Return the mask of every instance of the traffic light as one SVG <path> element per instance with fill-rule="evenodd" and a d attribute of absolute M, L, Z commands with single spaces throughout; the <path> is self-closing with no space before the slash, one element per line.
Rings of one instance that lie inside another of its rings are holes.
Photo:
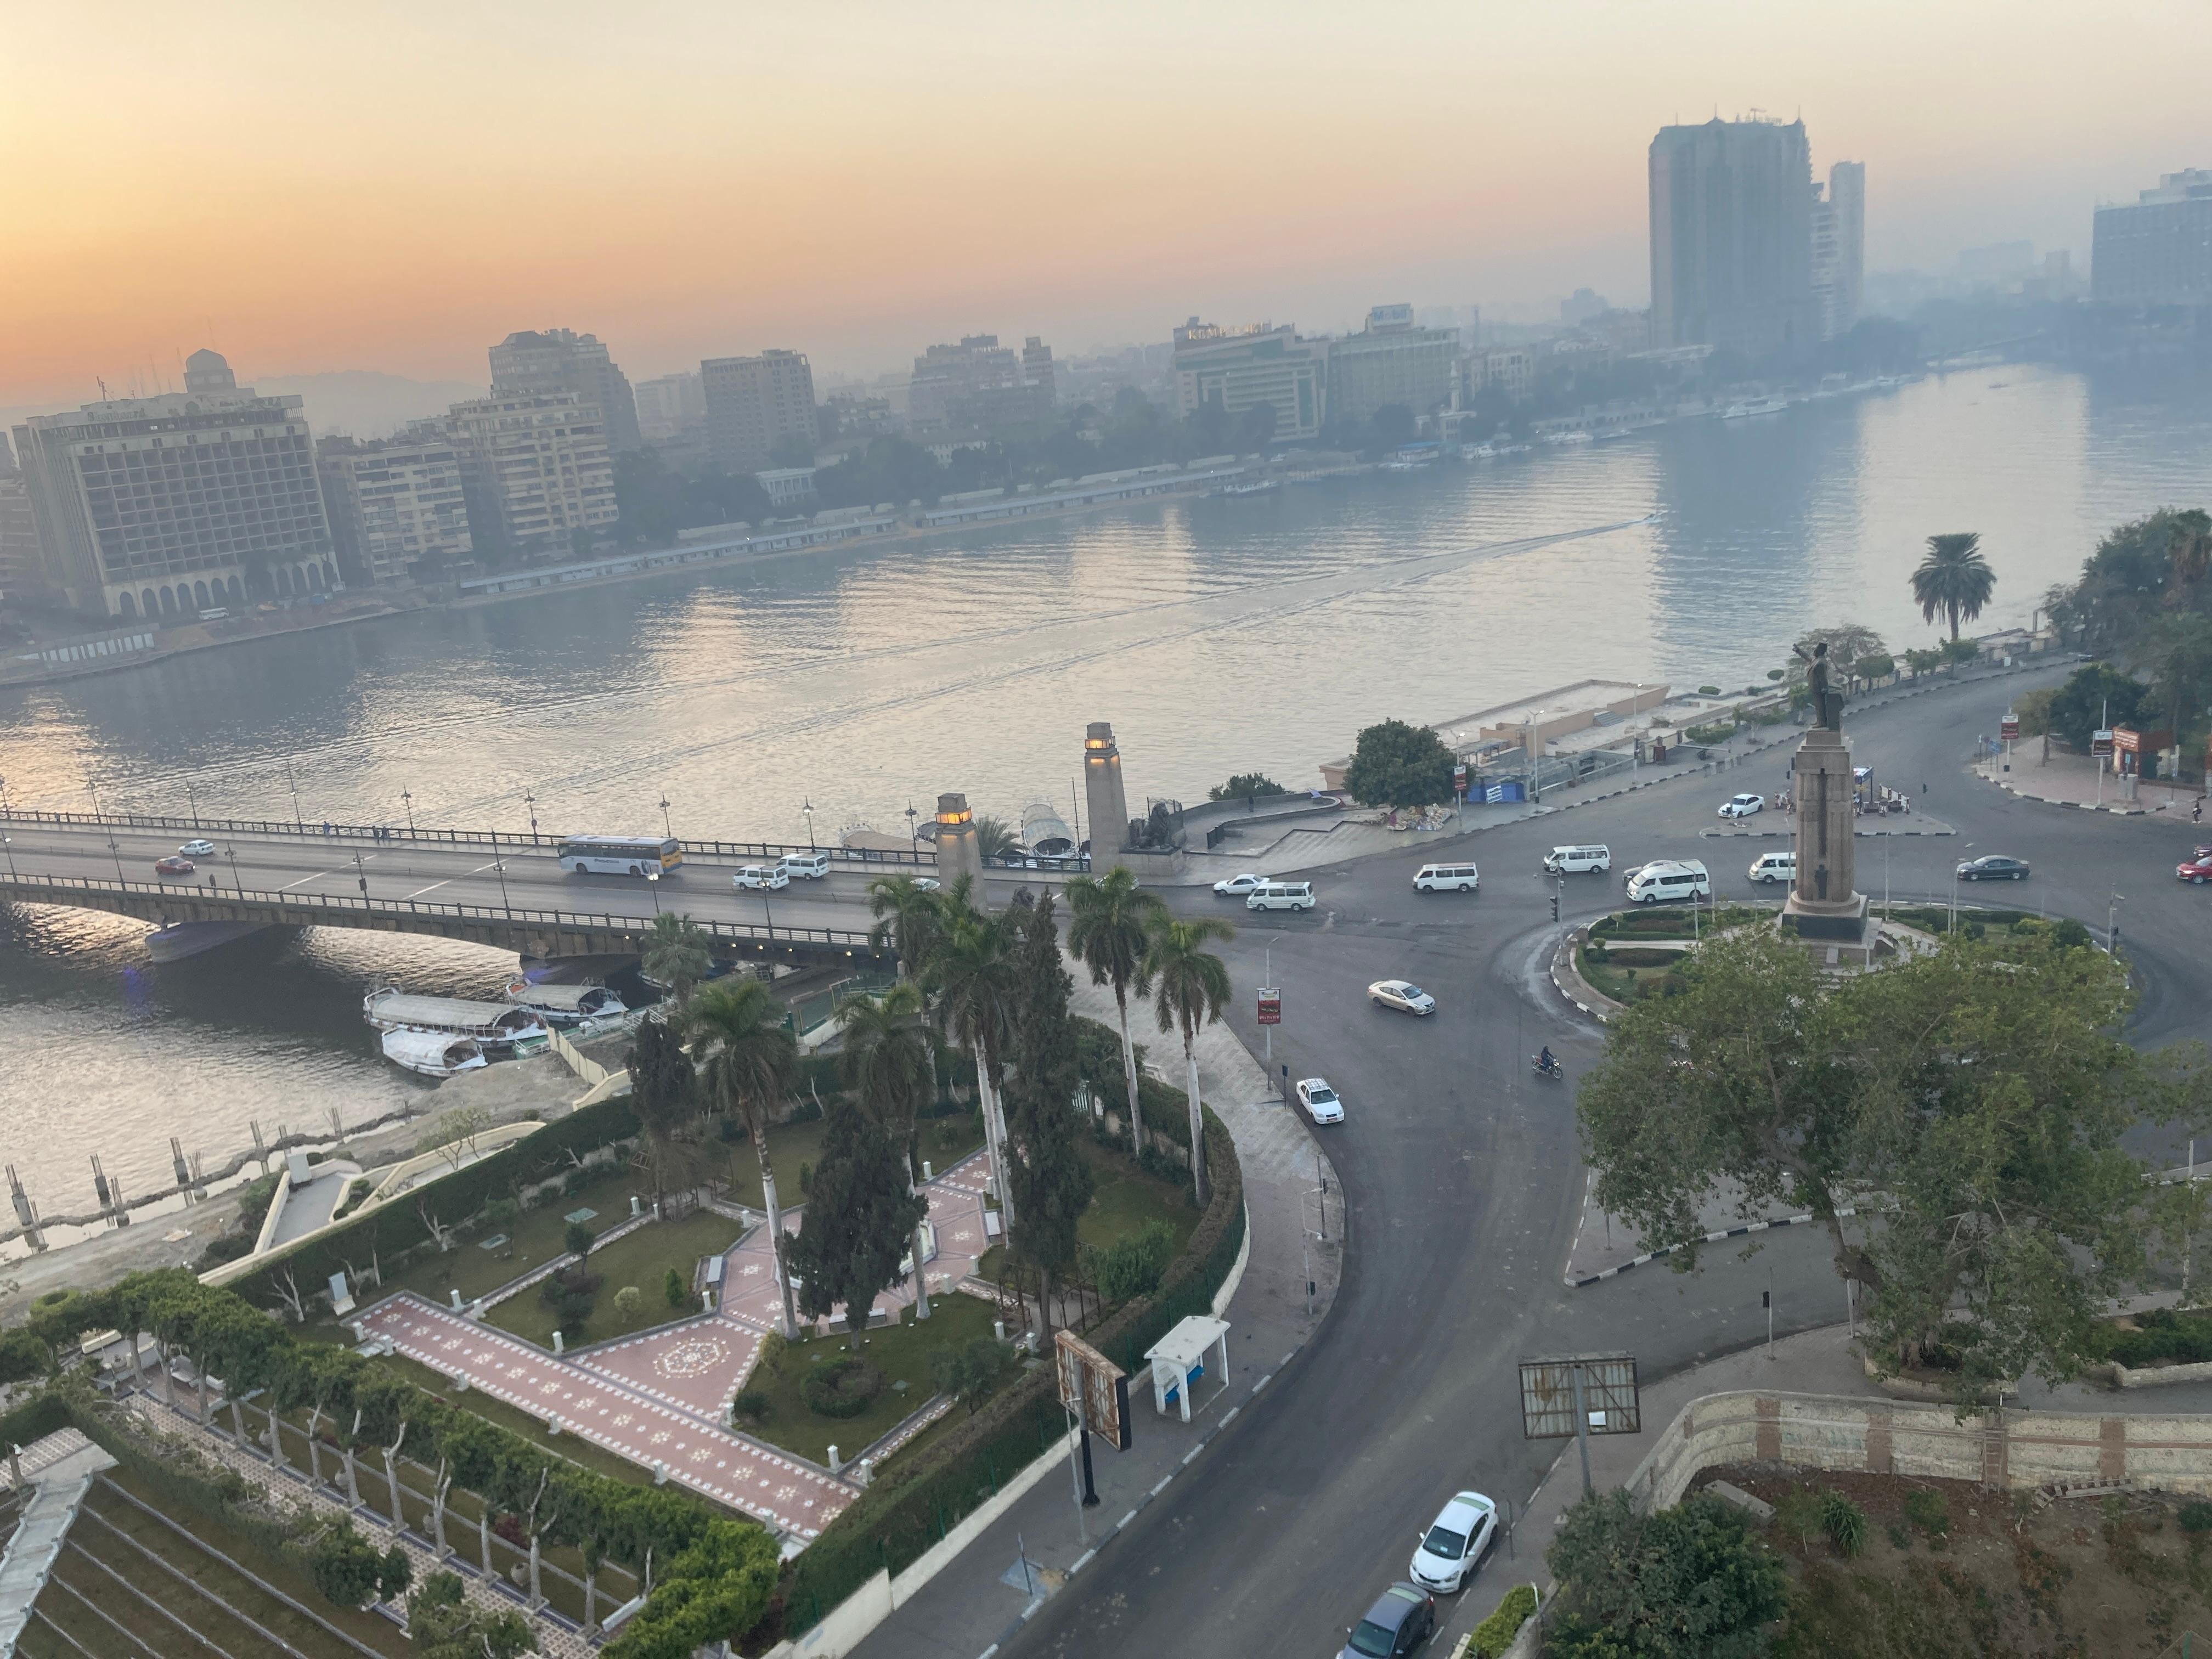
<path fill-rule="evenodd" d="M 1551 896 L 1552 919 L 1556 923 L 1560 919 L 1560 902 L 1559 894 L 1555 891 Z"/>

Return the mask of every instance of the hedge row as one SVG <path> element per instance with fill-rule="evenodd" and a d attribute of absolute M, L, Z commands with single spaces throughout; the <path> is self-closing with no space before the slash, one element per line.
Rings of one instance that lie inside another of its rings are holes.
<path fill-rule="evenodd" d="M 2137 1328 L 2130 1330 L 2107 1322 L 2092 1325 L 2087 1347 L 2094 1358 L 2117 1361 L 2132 1369 L 2163 1361 L 2192 1363 L 2212 1361 L 2212 1311 L 2179 1313 L 2170 1308 L 2150 1310 L 2136 1316 Z"/>
<path fill-rule="evenodd" d="M 1030 1462 L 1057 1443 L 1066 1430 L 1052 1365 L 1044 1364 L 1030 1371 L 959 1428 L 903 1466 L 896 1462 L 796 1559 L 785 1596 L 786 1633 L 796 1635 L 817 1623 L 880 1569 L 896 1573 L 917 1559 Z M 1209 1109 L 1205 1115 L 1209 1170 L 1215 1182 L 1212 1202 L 1157 1293 L 1121 1308 L 1089 1340 L 1134 1376 L 1144 1354 L 1182 1317 L 1208 1311 L 1243 1243 L 1245 1223 L 1241 1170 L 1228 1132 Z"/>
<path fill-rule="evenodd" d="M 329 1275 L 378 1256 L 389 1257 L 433 1238 L 417 1201 L 448 1226 L 467 1219 L 495 1198 L 513 1198 L 520 1190 L 569 1166 L 568 1153 L 583 1154 L 638 1133 L 638 1122 L 626 1097 L 618 1097 L 578 1109 L 480 1160 L 430 1182 L 407 1197 L 363 1212 L 355 1222 L 287 1252 L 274 1253 L 266 1264 L 229 1285 L 241 1297 L 266 1307 L 282 1300 L 275 1285 L 278 1273 L 294 1274 L 303 1293 L 320 1286 Z"/>

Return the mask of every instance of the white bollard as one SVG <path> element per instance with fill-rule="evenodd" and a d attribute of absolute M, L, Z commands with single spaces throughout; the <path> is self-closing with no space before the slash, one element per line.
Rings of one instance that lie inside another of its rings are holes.
<path fill-rule="evenodd" d="M 654 1475 L 654 1485 L 665 1485 L 668 1476 L 665 1462 L 656 1460 L 653 1465 Z"/>
<path fill-rule="evenodd" d="M 629 1197 L 631 1218 L 635 1218 L 642 1213 L 640 1196 L 632 1194 Z"/>
<path fill-rule="evenodd" d="M 461 1294 L 457 1287 L 453 1287 L 450 1293 L 452 1310 L 457 1312 L 463 1311 L 463 1304 Z"/>
<path fill-rule="evenodd" d="M 1002 1344 L 1006 1340 L 1006 1327 L 1003 1320 L 994 1320 L 994 1338 Z"/>
<path fill-rule="evenodd" d="M 833 1443 L 828 1447 L 828 1467 L 833 1474 L 841 1474 L 843 1467 L 839 1447 Z"/>
<path fill-rule="evenodd" d="M 562 1431 L 562 1426 L 561 1419 L 556 1415 L 549 1418 L 547 1431 L 549 1437 L 558 1437 Z"/>
<path fill-rule="evenodd" d="M 933 1167 L 930 1160 L 925 1159 L 922 1163 L 922 1170 L 923 1178 L 925 1182 L 933 1178 Z"/>
<path fill-rule="evenodd" d="M 555 1355 L 559 1356 L 564 1353 L 564 1338 L 562 1334 L 557 1328 L 553 1333 L 552 1348 Z"/>

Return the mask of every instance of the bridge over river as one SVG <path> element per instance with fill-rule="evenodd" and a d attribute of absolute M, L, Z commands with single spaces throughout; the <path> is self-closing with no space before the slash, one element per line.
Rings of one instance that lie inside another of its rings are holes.
<path fill-rule="evenodd" d="M 659 880 L 564 872 L 555 858 L 561 836 L 480 831 L 132 816 L 15 812 L 0 813 L 0 900 L 112 911 L 163 927 L 195 923 L 349 927 L 453 938 L 542 958 L 639 952 L 657 911 L 683 913 L 707 931 L 720 957 L 800 963 L 889 963 L 892 956 L 870 945 L 866 885 L 878 875 L 933 870 L 932 853 L 833 848 L 830 876 L 773 892 L 734 890 L 730 877 L 740 866 L 807 849 L 767 843 L 685 842 L 684 866 Z M 161 878 L 153 864 L 193 838 L 213 842 L 216 854 L 196 859 L 192 875 Z"/>

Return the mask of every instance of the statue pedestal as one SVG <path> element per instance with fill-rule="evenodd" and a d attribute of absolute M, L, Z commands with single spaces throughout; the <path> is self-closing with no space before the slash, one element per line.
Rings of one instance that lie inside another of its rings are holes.
<path fill-rule="evenodd" d="M 1870 955 L 1876 931 L 1867 896 L 1855 890 L 1855 842 L 1856 805 L 1851 747 L 1841 732 L 1818 726 L 1808 732 L 1792 763 L 1796 874 L 1782 915 L 1782 927 L 1812 945 L 1832 947 L 1830 961 L 1863 963 Z"/>

